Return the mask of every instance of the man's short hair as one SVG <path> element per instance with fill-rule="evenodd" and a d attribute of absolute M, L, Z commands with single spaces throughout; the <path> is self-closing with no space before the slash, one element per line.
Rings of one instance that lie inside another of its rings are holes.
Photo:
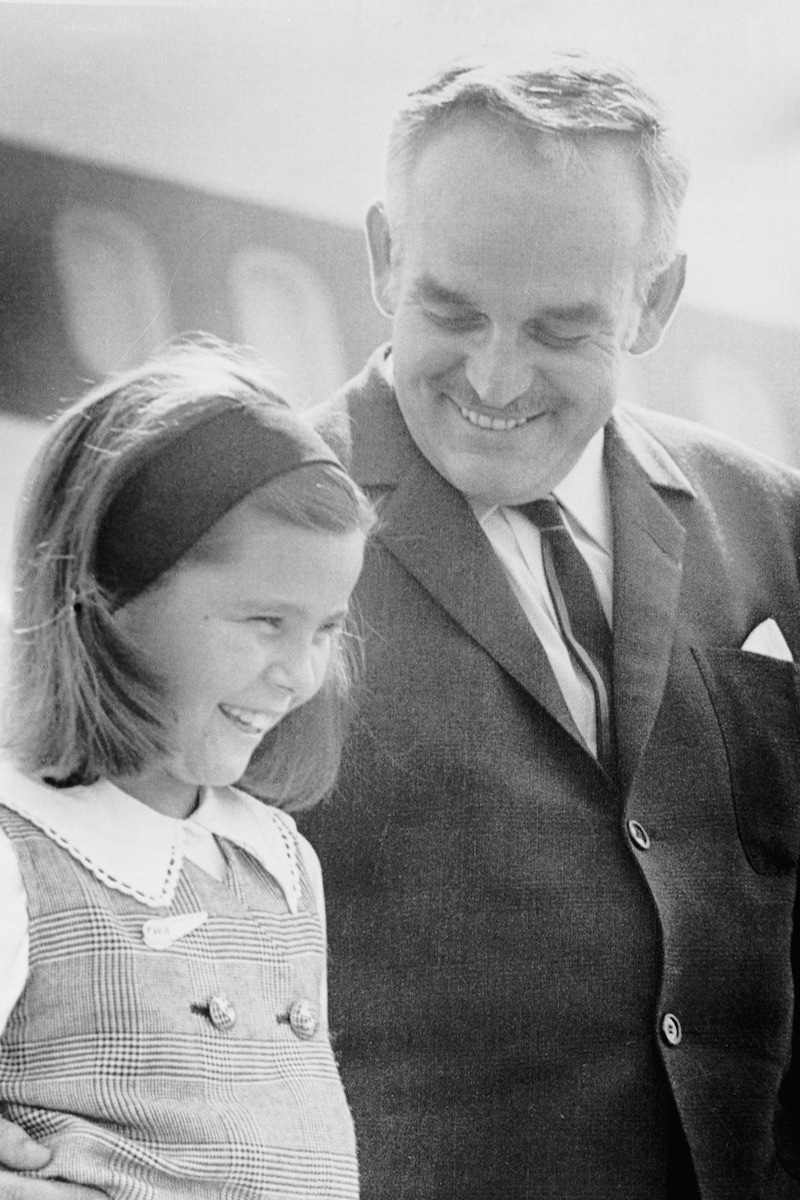
<path fill-rule="evenodd" d="M 574 158 L 588 139 L 605 138 L 625 141 L 639 166 L 650 205 L 649 234 L 642 271 L 648 282 L 674 258 L 679 214 L 688 183 L 688 166 L 672 138 L 659 102 L 627 70 L 575 53 L 552 55 L 540 65 L 522 67 L 504 62 L 460 61 L 440 71 L 408 95 L 396 115 L 390 133 L 387 168 L 387 211 L 391 224 L 401 229 L 409 180 L 425 146 L 455 118 L 474 113 L 504 120 L 538 136 L 537 150 L 547 157 Z"/>

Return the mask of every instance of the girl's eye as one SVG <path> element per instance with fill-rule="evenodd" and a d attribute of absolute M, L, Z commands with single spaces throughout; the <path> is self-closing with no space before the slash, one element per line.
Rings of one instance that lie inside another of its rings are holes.
<path fill-rule="evenodd" d="M 322 634 L 334 636 L 339 634 L 343 631 L 344 625 L 344 618 L 340 619 L 336 619 L 321 626 L 319 632 Z"/>
<path fill-rule="evenodd" d="M 282 623 L 282 618 L 277 616 L 269 616 L 263 615 L 248 618 L 248 623 L 257 625 L 264 628 L 269 629 L 280 630 Z"/>

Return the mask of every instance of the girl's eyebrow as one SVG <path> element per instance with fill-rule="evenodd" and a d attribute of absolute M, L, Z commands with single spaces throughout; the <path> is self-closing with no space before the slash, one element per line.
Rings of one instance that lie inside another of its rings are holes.
<path fill-rule="evenodd" d="M 306 610 L 303 605 L 294 604 L 290 601 L 277 599 L 266 601 L 262 598 L 245 596 L 236 600 L 236 611 L 251 613 L 257 612 L 262 613 L 267 612 L 282 616 L 302 616 Z M 337 620 L 346 618 L 349 609 L 345 607 L 325 615 L 325 620 Z"/>
<path fill-rule="evenodd" d="M 300 605 L 293 605 L 290 601 L 282 600 L 276 597 L 268 597 L 245 594 L 236 598 L 235 604 L 237 608 L 249 611 L 253 610 L 270 611 L 285 613 L 300 611 Z"/>

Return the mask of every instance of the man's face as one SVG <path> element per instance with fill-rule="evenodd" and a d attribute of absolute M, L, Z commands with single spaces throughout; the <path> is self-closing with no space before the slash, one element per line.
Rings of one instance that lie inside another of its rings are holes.
<path fill-rule="evenodd" d="M 370 231 L 376 289 L 393 318 L 392 359 L 397 400 L 414 441 L 433 466 L 466 496 L 490 503 L 518 504 L 547 494 L 570 470 L 593 434 L 606 422 L 615 403 L 622 357 L 636 337 L 641 311 L 636 289 L 645 231 L 645 204 L 635 170 L 624 149 L 603 140 L 567 165 L 540 158 L 529 137 L 491 119 L 471 117 L 453 123 L 424 149 L 408 181 L 400 229 L 382 228 L 384 261 L 381 265 L 381 213 L 373 211 Z M 391 260 L 387 257 L 390 233 L 396 239 Z"/>

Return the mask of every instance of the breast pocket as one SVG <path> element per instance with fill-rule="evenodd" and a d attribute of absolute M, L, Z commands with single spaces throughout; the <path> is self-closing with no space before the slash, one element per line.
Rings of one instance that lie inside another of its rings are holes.
<path fill-rule="evenodd" d="M 800 671 L 796 664 L 726 647 L 693 651 L 720 725 L 730 767 L 734 805 L 739 835 L 750 864 L 759 873 L 777 875 L 792 872 L 800 856 Z"/>

